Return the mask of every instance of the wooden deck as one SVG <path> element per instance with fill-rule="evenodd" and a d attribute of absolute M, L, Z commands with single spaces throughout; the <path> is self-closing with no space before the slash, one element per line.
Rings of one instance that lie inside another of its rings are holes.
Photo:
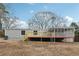
<path fill-rule="evenodd" d="M 70 37 L 66 36 L 30 36 L 27 38 L 72 38 L 72 35 L 71 37 L 69 36 Z"/>

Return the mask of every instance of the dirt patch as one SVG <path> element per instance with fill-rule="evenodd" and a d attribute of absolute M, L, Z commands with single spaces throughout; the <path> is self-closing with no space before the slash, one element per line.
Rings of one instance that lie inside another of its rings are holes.
<path fill-rule="evenodd" d="M 22 41 L 18 41 L 14 40 L 16 41 L 4 40 L 0 40 L 0 55 L 3 56 L 78 56 L 79 54 L 78 50 L 79 52 L 79 43 L 55 43 L 47 44 L 49 43 L 44 43 L 44 46 L 42 42 L 42 44 L 39 44 L 40 43 L 40 42 L 36 44 L 36 43 L 33 42 L 33 46 L 32 44 L 27 44 Z M 38 44 L 40 45 L 38 47 L 37 44 Z"/>

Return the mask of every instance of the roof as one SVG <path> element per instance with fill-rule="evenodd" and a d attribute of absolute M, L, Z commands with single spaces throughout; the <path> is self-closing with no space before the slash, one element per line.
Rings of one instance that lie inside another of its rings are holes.
<path fill-rule="evenodd" d="M 58 28 L 60 27 L 54 27 L 56 28 L 51 28 L 48 30 L 52 29 L 50 30 L 57 29 L 76 29 L 73 27 L 62 27 Z M 2 29 L 5 30 L 27 30 L 34 31 L 34 29 L 28 29 L 30 28 L 26 29 Z M 49 31 L 45 29 L 46 30 L 36 30 L 39 31 Z"/>

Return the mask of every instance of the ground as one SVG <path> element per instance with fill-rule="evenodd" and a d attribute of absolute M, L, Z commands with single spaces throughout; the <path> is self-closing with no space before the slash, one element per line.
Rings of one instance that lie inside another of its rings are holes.
<path fill-rule="evenodd" d="M 39 43 L 35 42 L 37 43 L 33 42 L 29 42 L 29 44 L 26 43 L 22 41 L 18 41 L 14 40 L 16 41 L 6 40 L 0 40 L 0 55 L 3 56 L 79 56 L 79 43 L 78 42 L 76 43 L 59 43 L 61 42 L 57 43 L 51 43 L 43 42 L 45 43 L 37 42 Z"/>

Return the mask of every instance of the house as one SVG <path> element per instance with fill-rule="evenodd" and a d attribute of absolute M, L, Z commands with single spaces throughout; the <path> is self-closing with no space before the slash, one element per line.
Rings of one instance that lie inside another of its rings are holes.
<path fill-rule="evenodd" d="M 73 28 L 51 28 L 53 29 L 45 30 L 38 30 L 24 29 L 5 29 L 5 36 L 8 36 L 8 40 L 23 40 L 36 41 L 46 41 L 59 42 L 74 42 L 74 35 L 75 37 L 74 33 L 75 29 Z"/>
<path fill-rule="evenodd" d="M 74 35 L 75 37 L 74 33 L 75 29 L 73 28 L 53 28 L 49 30 L 37 30 L 39 31 L 35 30 L 32 30 L 26 31 L 25 39 L 26 38 L 32 41 L 47 41 L 60 42 L 74 42 Z"/>

